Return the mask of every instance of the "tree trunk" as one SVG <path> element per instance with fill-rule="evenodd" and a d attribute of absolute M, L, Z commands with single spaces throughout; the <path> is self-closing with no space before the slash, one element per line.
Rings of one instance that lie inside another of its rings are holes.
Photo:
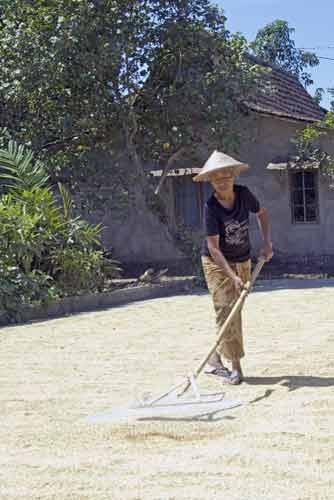
<path fill-rule="evenodd" d="M 182 147 L 173 154 L 168 161 L 165 167 L 162 175 L 159 181 L 159 183 L 157 187 L 154 192 L 157 196 L 159 194 L 161 190 L 167 176 L 169 172 L 180 157 L 185 153 L 186 149 L 183 145 Z"/>

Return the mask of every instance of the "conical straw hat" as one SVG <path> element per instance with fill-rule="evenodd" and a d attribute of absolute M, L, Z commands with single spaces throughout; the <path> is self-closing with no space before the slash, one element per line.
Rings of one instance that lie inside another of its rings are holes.
<path fill-rule="evenodd" d="M 209 180 L 208 174 L 222 170 L 228 168 L 235 168 L 238 174 L 239 173 L 248 169 L 250 167 L 246 164 L 242 163 L 223 153 L 219 152 L 215 150 L 209 158 L 199 173 L 192 179 L 196 182 L 207 181 Z"/>

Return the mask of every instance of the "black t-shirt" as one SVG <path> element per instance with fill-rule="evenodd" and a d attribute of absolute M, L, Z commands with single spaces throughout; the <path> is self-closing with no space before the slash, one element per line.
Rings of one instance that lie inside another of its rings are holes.
<path fill-rule="evenodd" d="M 209 199 L 205 205 L 204 212 L 204 225 L 205 237 L 210 236 L 219 235 L 219 243 L 220 249 L 226 259 L 231 262 L 243 262 L 249 259 L 250 255 L 249 226 L 249 212 L 255 213 L 259 211 L 260 205 L 257 199 L 246 186 L 234 185 L 234 191 L 236 195 L 234 207 L 230 210 L 223 207 L 213 194 Z M 207 238 L 204 239 L 201 255 L 210 256 L 207 242 Z"/>

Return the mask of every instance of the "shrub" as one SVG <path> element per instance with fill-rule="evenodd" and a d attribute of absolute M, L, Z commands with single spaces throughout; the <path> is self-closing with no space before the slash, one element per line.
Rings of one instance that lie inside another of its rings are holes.
<path fill-rule="evenodd" d="M 101 288 L 104 282 L 103 265 L 104 258 L 102 252 L 98 250 L 88 252 L 74 247 L 56 249 L 52 254 L 52 262 L 56 273 L 58 286 L 67 294 L 73 294 L 88 290 L 93 291 Z"/>
<path fill-rule="evenodd" d="M 0 308 L 11 316 L 17 316 L 21 306 L 28 303 L 39 303 L 51 300 L 59 296 L 101 289 L 105 279 L 120 271 L 117 262 L 104 257 L 101 247 L 100 239 L 101 225 L 92 225 L 78 217 L 72 216 L 72 202 L 69 195 L 62 185 L 58 185 L 60 197 L 47 185 L 48 180 L 42 162 L 34 162 L 33 154 L 29 150 L 10 142 L 7 150 L 0 150 L 0 177 L 2 193 L 0 200 Z M 56 201 L 62 199 L 62 206 Z"/>
<path fill-rule="evenodd" d="M 30 304 L 36 304 L 47 303 L 59 297 L 60 293 L 57 287 L 50 276 L 40 271 L 34 271 L 26 273 L 15 267 L 6 267 L 2 264 L 0 268 L 0 312 L 5 315 L 7 320 L 20 318 L 20 312 L 23 306 Z"/>

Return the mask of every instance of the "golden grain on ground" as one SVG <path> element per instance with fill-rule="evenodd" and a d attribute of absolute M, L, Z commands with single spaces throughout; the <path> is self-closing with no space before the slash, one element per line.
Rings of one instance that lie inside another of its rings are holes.
<path fill-rule="evenodd" d="M 128 403 L 139 394 L 149 391 L 155 393 L 168 387 L 199 362 L 213 338 L 213 314 L 209 296 L 201 293 L 136 303 L 123 307 L 44 322 L 2 329 L 0 333 L 1 381 L 0 452 L 0 500 L 206 500 L 227 498 L 231 500 L 329 500 L 334 498 L 334 366 L 334 294 L 329 282 L 304 282 L 312 288 L 296 288 L 293 281 L 258 288 L 249 298 L 244 311 L 247 354 L 244 364 L 247 381 L 242 386 L 225 388 L 228 397 L 242 399 L 244 406 L 213 415 L 211 419 L 168 418 L 137 422 L 93 425 L 87 422 L 87 417 Z M 202 388 L 211 391 L 221 390 L 220 380 L 204 376 L 200 380 Z"/>

